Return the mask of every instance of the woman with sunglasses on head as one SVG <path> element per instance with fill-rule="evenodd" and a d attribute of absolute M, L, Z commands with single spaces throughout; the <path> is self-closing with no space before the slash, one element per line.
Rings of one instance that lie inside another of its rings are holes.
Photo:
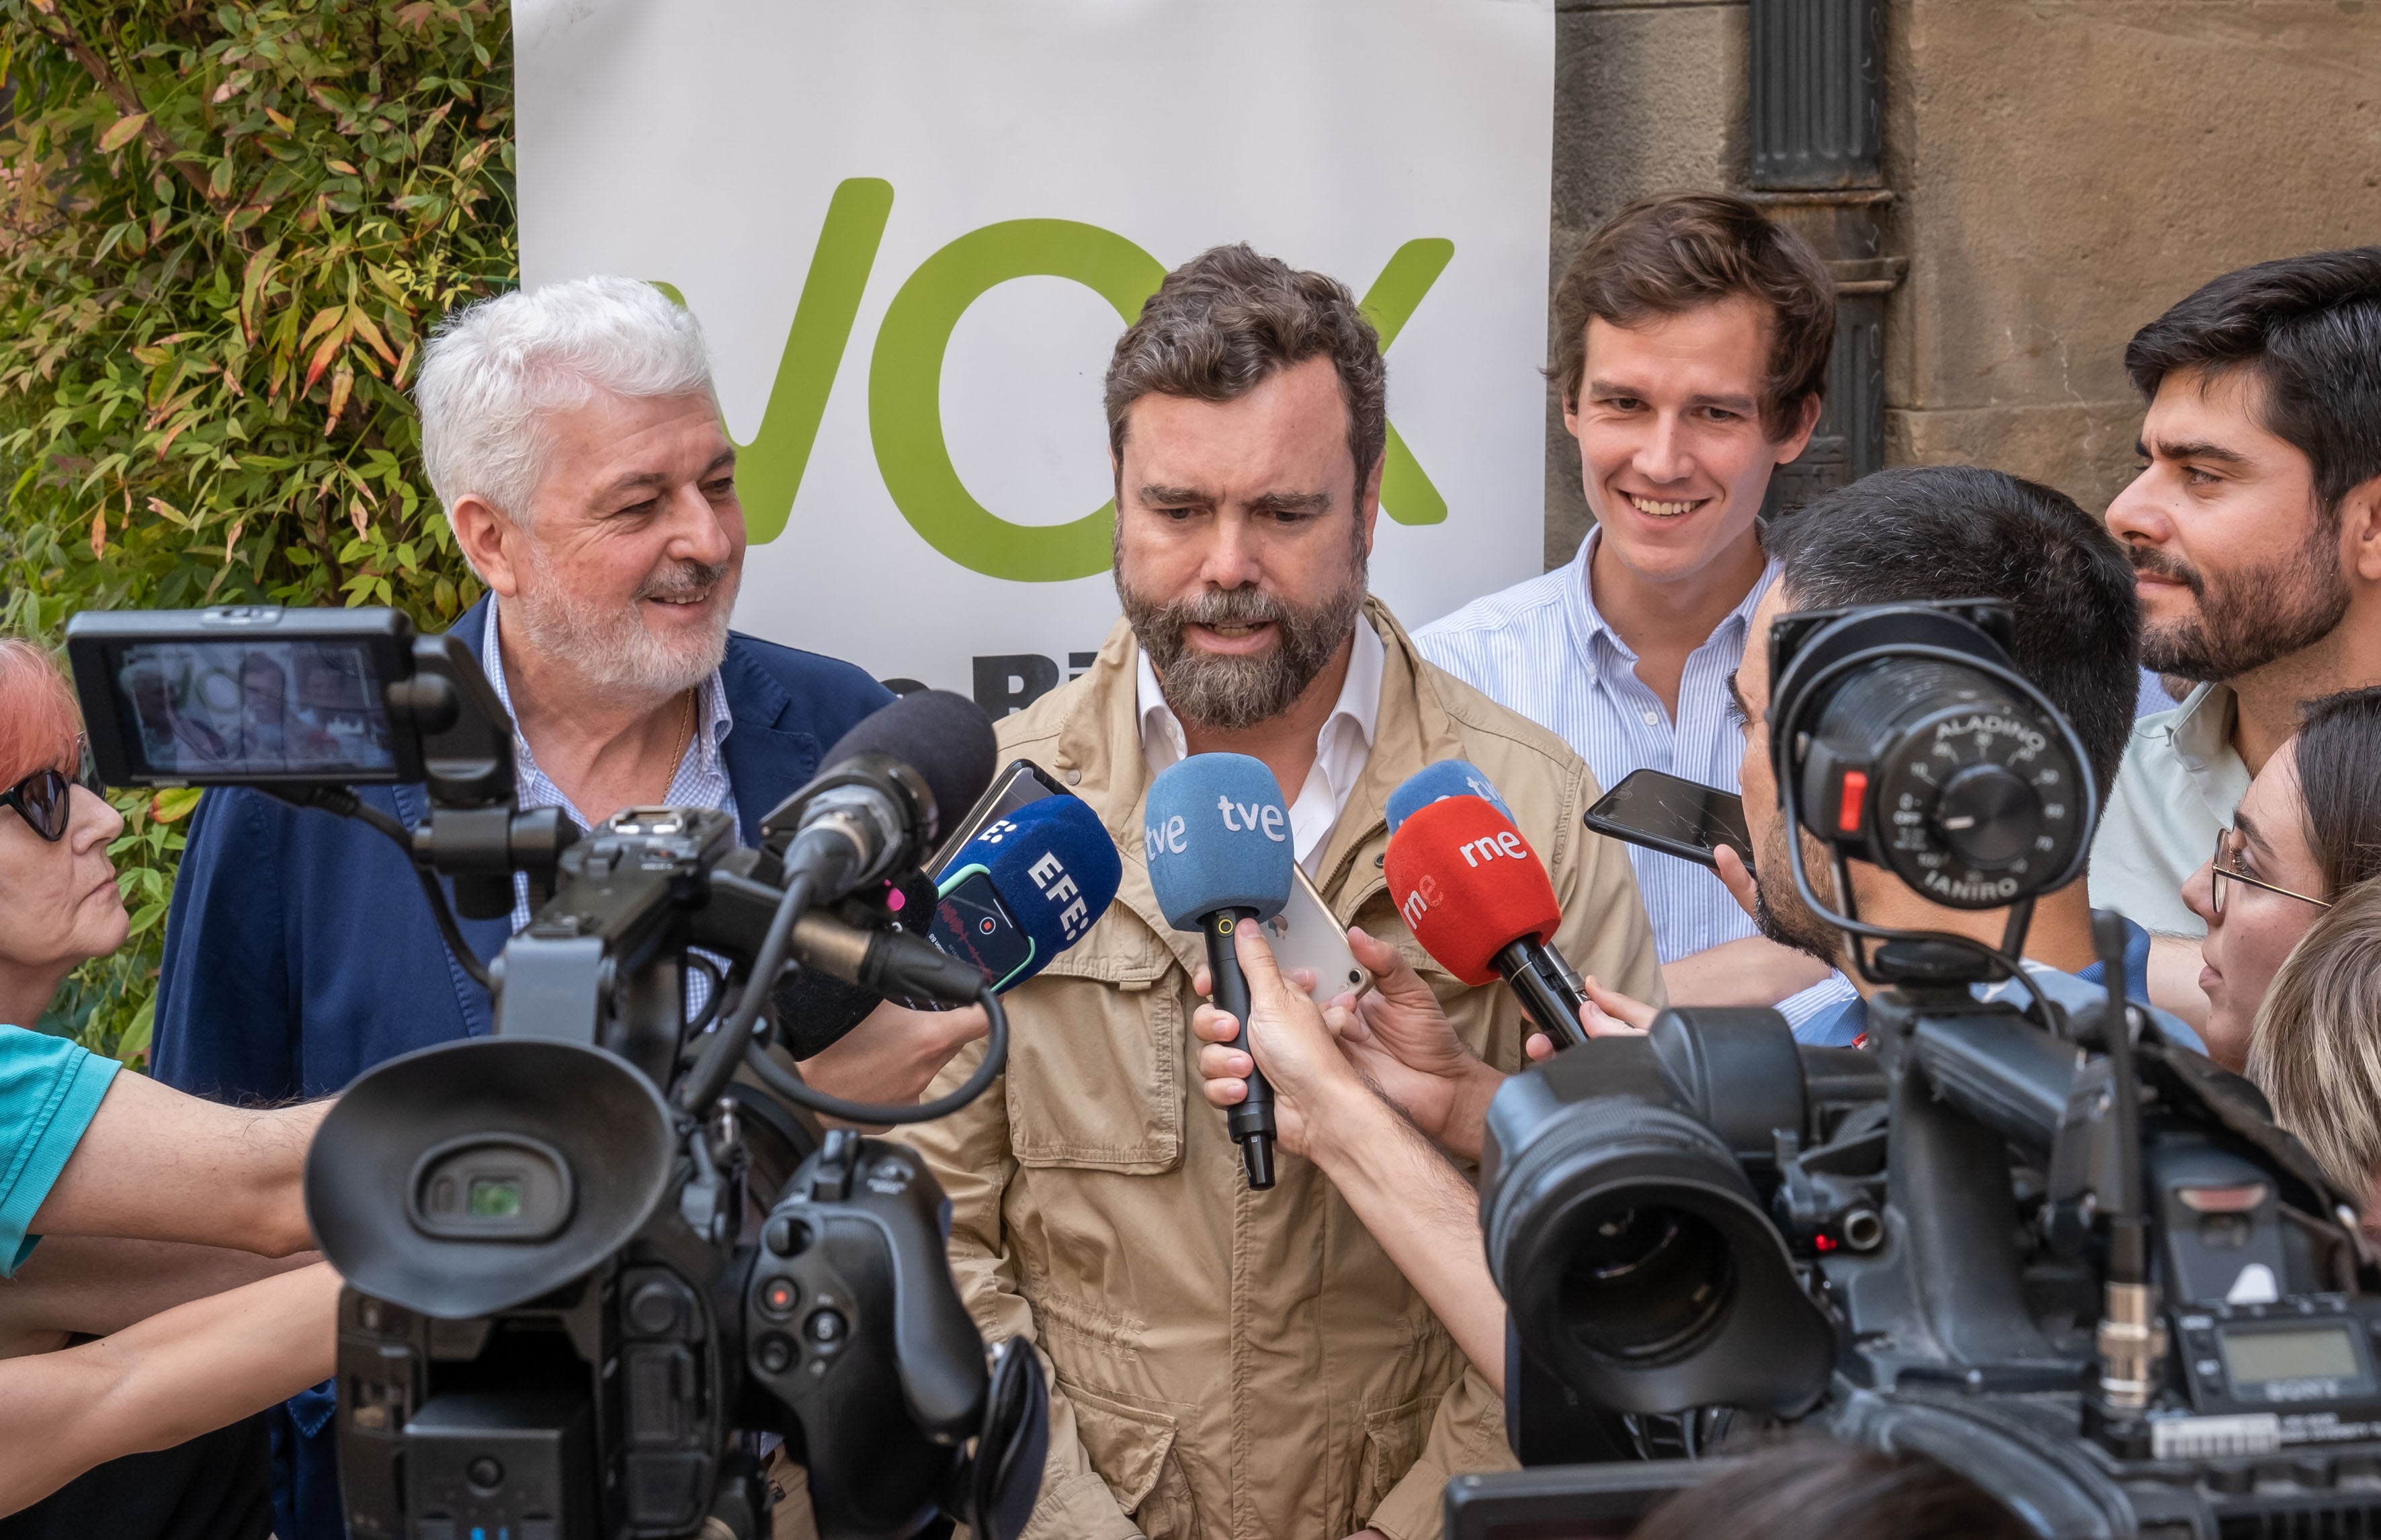
<path fill-rule="evenodd" d="M 2209 999 L 2204 1035 L 2211 1057 L 2236 1072 L 2245 1066 L 2256 1010 L 2285 959 L 2342 891 L 2381 873 L 2381 688 L 2331 695 L 2306 704 L 2299 732 L 2267 760 L 2241 799 L 2231 828 L 2220 832 L 2213 856 L 2183 886 L 2183 901 L 2207 924 L 2199 984 Z"/>
<path fill-rule="evenodd" d="M 62 676 L 38 647 L 0 638 L 0 1540 L 107 1534 L 111 1540 L 247 1540 L 271 1529 L 261 1435 L 187 1442 L 255 1413 L 325 1376 L 332 1365 L 337 1277 L 321 1263 L 284 1271 L 272 1262 L 311 1246 L 298 1187 L 306 1146 L 326 1104 L 271 1110 L 230 1108 L 179 1094 L 32 1027 L 68 971 L 123 944 L 128 924 L 107 851 L 124 821 L 84 780 L 76 705 Z"/>

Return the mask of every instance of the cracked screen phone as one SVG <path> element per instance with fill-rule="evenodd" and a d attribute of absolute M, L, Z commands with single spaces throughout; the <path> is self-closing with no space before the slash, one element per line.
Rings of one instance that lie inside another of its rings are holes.
<path fill-rule="evenodd" d="M 1712 867 L 1714 848 L 1724 843 L 1735 849 L 1751 871 L 1753 857 L 1740 798 L 1736 794 L 1648 768 L 1631 772 L 1587 811 L 1582 821 L 1594 832 Z"/>

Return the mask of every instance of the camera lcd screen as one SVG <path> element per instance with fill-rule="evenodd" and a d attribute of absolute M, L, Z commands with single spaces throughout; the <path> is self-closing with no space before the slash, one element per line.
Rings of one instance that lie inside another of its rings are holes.
<path fill-rule="evenodd" d="M 2329 1325 L 2283 1331 L 2225 1331 L 2221 1343 L 2228 1374 L 2237 1391 L 2277 1381 L 2316 1380 L 2362 1381 L 2363 1370 L 2346 1325 Z"/>
<path fill-rule="evenodd" d="M 334 781 L 391 779 L 398 763 L 372 645 L 367 640 L 244 640 L 126 642 L 107 649 L 106 669 L 121 744 L 139 761 L 143 778 L 210 781 L 250 776 L 307 776 Z"/>

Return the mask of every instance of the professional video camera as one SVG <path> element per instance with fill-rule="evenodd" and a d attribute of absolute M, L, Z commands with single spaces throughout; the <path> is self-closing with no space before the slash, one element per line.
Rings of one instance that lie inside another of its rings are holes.
<path fill-rule="evenodd" d="M 631 808 L 582 837 L 553 810 L 517 810 L 510 722 L 469 651 L 454 637 L 417 637 L 401 613 L 235 608 L 79 615 L 68 625 L 69 654 L 100 772 L 119 786 L 243 785 L 370 823 L 408 850 L 458 966 L 493 990 L 496 1034 L 412 1052 L 360 1076 L 324 1121 L 305 1171 L 308 1212 L 324 1253 L 340 1269 L 338 1445 L 349 1533 L 362 1540 L 582 1540 L 766 1533 L 758 1437 L 778 1434 L 804 1464 L 820 1532 L 835 1540 L 910 1536 L 946 1512 L 981 1536 L 1017 1534 L 1038 1490 L 1048 1418 L 1039 1361 L 1018 1340 L 988 1358 L 944 1261 L 947 1204 L 919 1156 L 902 1145 L 818 1127 L 786 1105 L 871 1125 L 923 1121 L 966 1105 L 1001 1071 L 1007 1024 L 983 973 L 888 923 L 914 865 L 992 776 L 992 732 L 971 702 L 930 691 L 885 706 L 828 752 L 825 770 L 763 819 L 762 848 L 739 851 L 728 815 L 692 808 Z M 991 1036 L 978 1070 L 946 1097 L 910 1107 L 850 1104 L 815 1091 L 763 1050 L 771 987 L 789 960 L 876 994 L 985 1006 Z M 524 881 L 539 907 L 489 967 L 461 940 L 441 876 L 467 917 L 509 914 Z M 431 811 L 410 828 L 351 788 L 424 783 Z M 688 1020 L 689 973 L 702 975 L 702 1007 Z"/>
<path fill-rule="evenodd" d="M 1885 1448 L 1920 1451 L 1970 1476 L 2045 1536 L 2362 1535 L 2381 1533 L 2381 1297 L 2350 1207 L 2248 1083 L 2172 1041 L 2122 998 L 2124 929 L 2113 914 L 2094 917 L 2106 996 L 2063 1002 L 2017 960 L 2035 898 L 2079 877 L 2097 815 L 2092 764 L 2071 726 L 2010 663 L 2008 608 L 1973 600 L 1787 615 L 1770 636 L 1770 741 L 1784 824 L 1826 851 L 1832 895 L 1787 860 L 1802 903 L 1847 934 L 1855 967 L 1884 990 L 1868 1001 L 1866 1048 L 1800 1047 L 1772 1010 L 1670 1009 L 1645 1036 L 1578 1045 L 1505 1087 L 1489 1112 L 1481 1213 L 1488 1256 L 1518 1339 L 1507 1380 L 1513 1446 L 1530 1470 L 1451 1484 L 1448 1531 L 1457 1538 L 1624 1533 L 1652 1500 L 1701 1478 L 1696 1457 L 1734 1426 L 1793 1423 Z M 1999 947 L 1861 921 L 1845 863 L 1856 857 L 1952 909 L 2012 911 Z"/>

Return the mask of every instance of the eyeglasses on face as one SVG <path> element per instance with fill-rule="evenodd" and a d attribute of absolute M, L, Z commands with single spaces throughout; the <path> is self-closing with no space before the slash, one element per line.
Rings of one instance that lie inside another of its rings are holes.
<path fill-rule="evenodd" d="M 2226 828 L 2218 831 L 2211 864 L 2212 908 L 2218 916 L 2224 913 L 2227 901 L 2227 882 L 2237 882 L 2326 910 L 2332 907 L 2332 901 L 2286 888 L 2250 874 L 2239 868 L 2245 841 L 2237 828 Z"/>
<path fill-rule="evenodd" d="M 71 788 L 79 784 L 99 795 L 104 788 L 95 774 L 87 740 L 79 739 L 77 770 L 72 777 L 52 766 L 34 771 L 0 793 L 0 807 L 13 807 L 33 831 L 44 840 L 55 843 L 64 838 L 72 822 Z"/>

